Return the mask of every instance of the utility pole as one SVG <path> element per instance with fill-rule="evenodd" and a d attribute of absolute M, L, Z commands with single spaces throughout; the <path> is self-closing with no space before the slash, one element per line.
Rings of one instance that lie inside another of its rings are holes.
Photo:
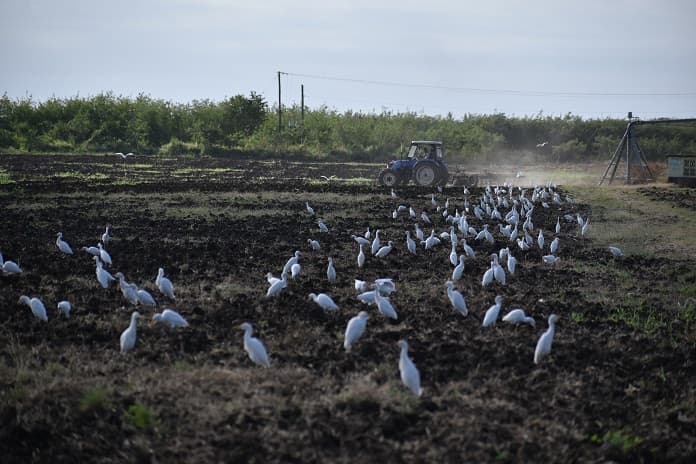
<path fill-rule="evenodd" d="M 305 131 L 304 126 L 304 86 L 305 85 L 301 84 L 301 114 L 302 134 L 302 143 L 304 143 L 304 135 Z"/>
<path fill-rule="evenodd" d="M 282 128 L 281 102 L 281 71 L 277 71 L 278 87 L 278 131 L 281 132 Z"/>

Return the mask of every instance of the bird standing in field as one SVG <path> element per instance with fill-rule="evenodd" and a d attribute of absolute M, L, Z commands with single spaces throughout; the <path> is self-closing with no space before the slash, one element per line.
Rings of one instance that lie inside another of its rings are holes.
<path fill-rule="evenodd" d="M 447 281 L 446 284 L 448 297 L 453 308 L 458 312 L 464 316 L 467 316 L 468 312 L 468 309 L 466 305 L 465 300 L 463 296 L 458 290 L 454 290 L 453 281 Z"/>
<path fill-rule="evenodd" d="M 392 241 L 388 241 L 388 245 L 380 247 L 376 253 L 375 252 L 375 256 L 379 258 L 383 258 L 387 256 L 392 250 L 393 249 L 393 245 Z"/>
<path fill-rule="evenodd" d="M 365 263 L 365 255 L 363 249 L 363 245 L 362 242 L 359 246 L 359 252 L 357 258 L 357 263 L 359 268 L 363 267 Z"/>
<path fill-rule="evenodd" d="M 270 363 L 266 349 L 260 340 L 254 337 L 252 337 L 253 329 L 250 323 L 245 322 L 239 326 L 244 332 L 244 348 L 251 360 L 255 363 L 270 369 Z"/>
<path fill-rule="evenodd" d="M 324 293 L 319 293 L 318 295 L 314 293 L 310 293 L 309 298 L 319 305 L 324 310 L 334 311 L 339 309 L 337 305 L 330 296 Z"/>
<path fill-rule="evenodd" d="M 164 269 L 159 267 L 158 274 L 156 280 L 156 284 L 160 292 L 172 300 L 176 299 L 175 298 L 174 291 L 172 282 L 168 278 L 164 276 Z"/>
<path fill-rule="evenodd" d="M 120 337 L 120 349 L 121 353 L 125 353 L 132 350 L 135 345 L 137 337 L 137 320 L 140 315 L 137 311 L 132 313 L 129 327 L 123 331 Z"/>
<path fill-rule="evenodd" d="M 102 262 L 107 265 L 111 266 L 112 264 L 112 260 L 109 254 L 103 247 L 102 243 L 98 243 L 99 255 Z"/>
<path fill-rule="evenodd" d="M 70 316 L 70 312 L 72 308 L 72 307 L 69 301 L 60 301 L 57 305 L 57 309 L 64 313 L 68 319 Z"/>
<path fill-rule="evenodd" d="M 458 280 L 461 278 L 465 268 L 465 255 L 460 255 L 459 258 L 459 263 L 454 269 L 452 273 L 452 279 L 451 279 L 453 282 Z"/>
<path fill-rule="evenodd" d="M 337 279 L 336 272 L 334 265 L 333 259 L 334 258 L 330 257 L 328 258 L 327 277 L 330 283 L 335 283 Z"/>
<path fill-rule="evenodd" d="M 160 313 L 155 313 L 152 319 L 153 323 L 162 322 L 168 325 L 173 328 L 180 327 L 186 327 L 190 324 L 177 312 L 173 310 L 169 309 L 165 309 Z"/>
<path fill-rule="evenodd" d="M 529 326 L 535 327 L 535 321 L 532 317 L 526 316 L 524 310 L 520 309 L 513 309 L 505 315 L 502 319 L 502 321 L 512 324 L 517 325 L 525 323 L 531 325 Z"/>
<path fill-rule="evenodd" d="M 502 296 L 498 295 L 495 299 L 495 304 L 490 307 L 486 312 L 484 317 L 482 326 L 487 327 L 495 325 L 497 319 L 502 305 Z"/>
<path fill-rule="evenodd" d="M 410 253 L 415 255 L 416 253 L 416 244 L 414 240 L 411 237 L 410 231 L 406 230 L 406 236 L 407 248 Z"/>
<path fill-rule="evenodd" d="M 101 261 L 97 255 L 93 257 L 96 263 L 96 274 L 98 281 L 103 288 L 107 289 L 112 281 L 117 280 L 109 272 L 104 269 Z"/>
<path fill-rule="evenodd" d="M 15 262 L 11 261 L 5 261 L 1 252 L 0 255 L 0 270 L 5 273 L 10 274 L 18 274 L 22 272 L 21 268 Z"/>
<path fill-rule="evenodd" d="M 422 396 L 422 389 L 420 385 L 420 375 L 418 370 L 408 355 L 408 343 L 404 340 L 400 340 L 398 344 L 401 350 L 400 354 L 399 365 L 400 374 L 402 382 L 412 393 L 418 397 Z"/>
<path fill-rule="evenodd" d="M 308 202 L 306 202 L 305 207 L 306 205 L 306 209 L 310 216 L 314 216 L 315 212 L 313 208 L 310 206 Z"/>
<path fill-rule="evenodd" d="M 104 243 L 104 245 L 107 245 L 110 239 L 109 230 L 109 226 L 107 225 L 104 233 L 102 234 L 101 239 L 102 243 Z"/>
<path fill-rule="evenodd" d="M 62 232 L 58 232 L 57 235 L 56 244 L 58 248 L 62 253 L 67 254 L 73 254 L 73 252 L 70 246 L 67 242 L 62 239 L 63 235 Z"/>
<path fill-rule="evenodd" d="M 534 363 L 537 364 L 546 356 L 550 353 L 553 339 L 555 332 L 555 324 L 559 317 L 554 314 L 549 316 L 548 321 L 549 326 L 547 330 L 542 334 L 537 343 L 534 355 Z"/>
<path fill-rule="evenodd" d="M 624 255 L 623 251 L 620 248 L 612 246 L 609 246 L 608 248 L 611 253 L 614 257 L 623 257 Z"/>
<path fill-rule="evenodd" d="M 350 319 L 347 325 L 344 337 L 344 348 L 346 351 L 350 351 L 353 345 L 363 334 L 365 330 L 368 318 L 368 314 L 364 311 L 360 311 L 357 316 Z"/>
<path fill-rule="evenodd" d="M 21 295 L 19 299 L 19 303 L 23 303 L 29 306 L 34 316 L 39 319 L 46 322 L 48 321 L 48 319 L 45 307 L 43 303 L 39 298 L 35 297 L 30 299 L 27 295 Z"/>

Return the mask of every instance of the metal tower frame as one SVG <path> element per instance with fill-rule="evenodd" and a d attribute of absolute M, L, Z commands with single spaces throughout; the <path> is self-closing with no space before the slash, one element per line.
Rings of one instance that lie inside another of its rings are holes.
<path fill-rule="evenodd" d="M 613 155 L 598 185 L 602 185 L 608 179 L 609 185 L 613 181 L 618 167 L 624 154 L 626 162 L 626 176 L 625 180 L 626 184 L 631 184 L 634 180 L 631 173 L 632 161 L 636 161 L 640 163 L 643 173 L 647 172 L 648 176 L 638 179 L 642 181 L 649 180 L 654 180 L 653 175 L 648 166 L 646 158 L 638 143 L 637 138 L 633 130 L 634 126 L 650 124 L 666 124 L 675 123 L 696 122 L 696 118 L 679 119 L 639 120 L 633 117 L 629 111 L 628 115 L 629 121 L 626 130 Z"/>

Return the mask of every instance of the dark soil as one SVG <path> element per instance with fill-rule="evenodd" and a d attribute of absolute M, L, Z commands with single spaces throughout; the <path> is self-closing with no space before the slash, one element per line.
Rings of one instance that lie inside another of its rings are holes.
<path fill-rule="evenodd" d="M 15 182 L 0 186 L 0 251 L 25 269 L 20 276 L 0 276 L 0 462 L 609 462 L 696 462 L 696 354 L 693 322 L 674 306 L 682 284 L 693 283 L 696 260 L 631 256 L 619 261 L 578 234 L 577 223 L 563 223 L 559 264 L 543 265 L 538 248 L 525 252 L 510 246 L 520 265 L 506 286 L 480 287 L 492 253 L 509 244 L 496 232 L 494 245 L 467 240 L 477 250 L 456 287 L 465 295 L 470 313 L 465 319 L 450 308 L 444 284 L 451 274 L 448 245 L 411 256 L 405 249 L 404 231 L 413 224 L 405 215 L 393 221 L 390 212 L 400 203 L 428 210 L 438 233 L 449 229 L 430 203 L 430 191 L 401 189 L 397 200 L 377 186 L 344 181 L 354 177 L 375 177 L 378 166 L 196 159 L 173 160 L 92 156 L 0 156 L 0 165 Z M 116 286 L 103 290 L 96 281 L 93 262 L 79 247 L 96 244 L 106 224 L 111 224 L 113 268 L 154 294 L 161 306 L 176 308 L 191 324 L 183 331 L 148 325 L 154 311 L 142 307 L 136 348 L 125 356 L 119 353 L 119 334 L 128 326 L 131 310 Z M 391 299 L 400 317 L 389 321 L 356 300 L 352 279 L 370 280 L 393 276 L 398 289 Z M 521 306 L 536 319 L 536 327 L 512 327 L 500 322 L 490 330 L 480 328 L 483 315 L 498 294 L 503 295 L 503 311 Z M 349 235 L 364 232 L 367 225 L 396 246 L 386 259 L 369 258 L 363 270 L 356 266 L 357 247 Z M 420 370 L 424 394 L 417 400 L 399 382 L 397 340 L 408 339 L 411 357 Z M 302 275 L 276 298 L 266 299 L 266 271 L 277 275 L 295 250 L 301 250 Z M 658 318 L 648 330 L 612 316 L 625 298 L 622 284 L 609 278 L 619 267 L 632 283 L 631 301 L 640 301 L 637 318 Z M 269 351 L 272 369 L 255 366 L 243 351 L 243 334 L 238 325 L 249 320 Z M 591 205 L 566 204 L 549 209 L 535 208 L 532 222 L 543 229 L 549 243 L 558 215 L 592 212 Z M 538 366 L 533 363 L 534 348 L 551 312 L 560 315 L 551 355 Z M 367 331 L 350 353 L 343 351 L 342 339 L 347 321 L 361 309 L 370 312 Z M 21 294 L 41 297 L 49 312 L 49 323 L 40 322 L 17 300 Z M 168 302 L 153 285 L 159 266 L 175 284 L 177 302 Z M 328 315 L 306 298 L 310 292 L 329 292 L 341 309 Z M 447 197 L 461 211 L 465 198 L 461 188 L 436 195 L 442 205 Z M 308 200 L 331 229 L 322 234 L 304 209 Z M 59 230 L 75 251 L 74 256 L 61 256 L 54 243 Z M 334 286 L 326 280 L 327 256 L 334 257 L 339 278 Z M 59 300 L 69 299 L 75 308 L 69 320 L 54 309 Z M 306 239 L 320 239 L 323 249 L 312 253 Z M 469 223 L 478 230 L 483 224 L 469 213 Z M 598 292 L 616 297 L 603 305 Z M 319 175 L 338 177 L 328 182 L 319 181 Z M 475 201 L 483 190 L 476 188 L 470 198 Z"/>
<path fill-rule="evenodd" d="M 672 188 L 646 187 L 644 188 L 639 188 L 638 191 L 652 200 L 657 201 L 668 202 L 673 206 L 696 210 L 696 189 L 692 188 Z"/>

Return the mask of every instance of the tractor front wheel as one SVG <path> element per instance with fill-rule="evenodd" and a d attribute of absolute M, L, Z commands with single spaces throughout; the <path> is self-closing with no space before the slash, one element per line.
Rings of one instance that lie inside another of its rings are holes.
<path fill-rule="evenodd" d="M 379 184 L 383 186 L 390 187 L 394 187 L 398 182 L 398 177 L 395 172 L 391 169 L 385 169 L 380 172 L 378 179 Z"/>

